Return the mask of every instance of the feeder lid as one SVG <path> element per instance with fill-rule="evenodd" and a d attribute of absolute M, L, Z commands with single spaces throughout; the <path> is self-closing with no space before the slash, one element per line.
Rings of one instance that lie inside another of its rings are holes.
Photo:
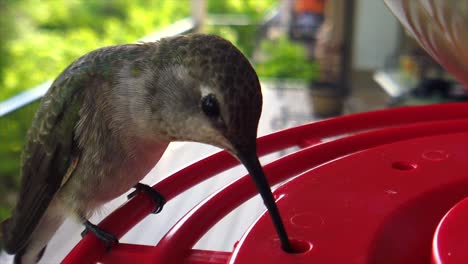
<path fill-rule="evenodd" d="M 433 250 L 435 263 L 460 263 L 461 259 L 467 259 L 468 231 L 468 200 L 467 195 L 468 181 L 468 133 L 455 133 L 402 141 L 369 149 L 337 159 L 292 179 L 275 191 L 279 208 L 297 254 L 287 254 L 280 249 L 280 245 L 268 214 L 264 213 L 239 242 L 231 258 L 230 263 L 420 263 L 425 260 L 428 264 Z"/>

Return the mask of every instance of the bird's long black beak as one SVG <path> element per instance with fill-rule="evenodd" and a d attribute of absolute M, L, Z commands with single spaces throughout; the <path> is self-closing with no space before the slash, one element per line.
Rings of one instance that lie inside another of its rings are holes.
<path fill-rule="evenodd" d="M 269 185 L 256 153 L 256 151 L 246 151 L 237 154 L 237 158 L 241 161 L 248 171 L 256 186 L 271 217 L 281 243 L 282 249 L 288 253 L 292 252 L 292 248 L 286 231 L 278 209 L 275 202 L 274 198 Z"/>

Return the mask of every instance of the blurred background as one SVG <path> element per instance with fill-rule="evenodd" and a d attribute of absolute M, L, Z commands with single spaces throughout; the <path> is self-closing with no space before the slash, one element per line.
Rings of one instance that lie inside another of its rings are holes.
<path fill-rule="evenodd" d="M 284 128 L 340 115 L 406 105 L 414 105 L 467 100 L 468 96 L 454 79 L 425 53 L 406 33 L 382 1 L 368 0 L 153 0 L 75 1 L 1 0 L 0 6 L 0 221 L 8 216 L 14 203 L 19 184 L 20 155 L 25 136 L 41 96 L 45 93 L 51 82 L 66 66 L 83 54 L 99 47 L 138 41 L 152 41 L 164 36 L 194 32 L 217 34 L 231 41 L 249 57 L 261 80 L 265 98 L 261 135 Z"/>

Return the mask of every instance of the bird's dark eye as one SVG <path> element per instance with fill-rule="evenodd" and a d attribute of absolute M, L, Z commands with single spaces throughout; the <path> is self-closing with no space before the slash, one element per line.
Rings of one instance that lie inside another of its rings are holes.
<path fill-rule="evenodd" d="M 208 95 L 202 98 L 201 103 L 202 110 L 207 116 L 212 118 L 217 117 L 218 117 L 220 113 L 219 104 L 216 98 L 213 94 L 208 94 Z"/>

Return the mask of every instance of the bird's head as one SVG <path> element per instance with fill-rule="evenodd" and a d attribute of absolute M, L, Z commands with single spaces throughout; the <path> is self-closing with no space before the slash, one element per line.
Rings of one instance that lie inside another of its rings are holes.
<path fill-rule="evenodd" d="M 262 97 L 260 84 L 255 71 L 245 56 L 227 40 L 213 35 L 192 34 L 194 35 L 171 37 L 160 41 L 156 54 L 152 60 L 158 70 L 154 83 L 154 96 L 151 102 L 153 108 L 159 113 L 154 116 L 154 129 L 159 136 L 164 136 L 169 141 L 192 141 L 206 143 L 225 149 L 240 160 L 248 170 L 256 185 L 274 221 L 285 249 L 289 248 L 288 240 L 267 181 L 257 156 L 256 138 L 258 124 L 262 108 Z"/>
<path fill-rule="evenodd" d="M 211 35 L 194 34 L 186 36 L 179 36 L 161 40 L 155 61 L 158 66 L 158 74 L 153 82 L 156 87 L 152 103 L 154 109 L 158 109 L 158 113 L 154 118 L 155 129 L 158 135 L 164 135 L 169 141 L 193 141 L 205 143 L 217 146 L 226 150 L 238 157 L 244 152 L 256 152 L 256 144 L 257 128 L 262 108 L 262 96 L 259 80 L 252 66 L 242 53 L 228 41 L 222 38 Z M 161 121 L 166 125 L 160 126 Z"/>

